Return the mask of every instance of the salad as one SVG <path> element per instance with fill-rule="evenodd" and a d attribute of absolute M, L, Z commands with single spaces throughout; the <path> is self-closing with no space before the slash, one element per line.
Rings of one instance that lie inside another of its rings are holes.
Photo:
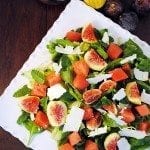
<path fill-rule="evenodd" d="M 19 99 L 18 101 L 22 111 L 22 113 L 17 121 L 18 124 L 23 126 L 30 132 L 29 144 L 32 138 L 37 134 L 45 130 L 50 131 L 54 139 L 57 141 L 59 150 L 115 150 L 124 150 L 143 150 L 150 147 L 150 82 L 149 78 L 150 66 L 150 58 L 144 55 L 140 47 L 131 39 L 120 45 L 114 42 L 107 29 L 96 29 L 91 23 L 77 29 L 67 32 L 64 38 L 60 39 L 56 39 L 48 43 L 47 48 L 54 63 L 50 66 L 40 68 L 36 68 L 22 74 L 30 81 L 25 85 L 16 91 L 13 96 Z"/>

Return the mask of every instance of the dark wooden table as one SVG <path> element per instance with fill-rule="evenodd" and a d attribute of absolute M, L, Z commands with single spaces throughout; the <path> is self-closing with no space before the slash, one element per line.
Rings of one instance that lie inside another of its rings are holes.
<path fill-rule="evenodd" d="M 61 12 L 65 6 L 48 6 L 41 3 L 36 0 L 0 0 L 0 96 L 4 90 L 28 57 L 32 52 L 37 44 L 41 41 L 42 37 L 46 34 L 47 31 L 58 17 Z M 21 143 L 16 139 L 2 129 L 0 127 L 0 150 L 27 150 L 22 143 Z M 150 14 L 149 16 L 140 21 L 139 25 L 134 33 L 142 39 L 150 43 L 150 31 L 149 27 L 150 23 Z M 7 107 L 6 112 L 7 114 Z"/>

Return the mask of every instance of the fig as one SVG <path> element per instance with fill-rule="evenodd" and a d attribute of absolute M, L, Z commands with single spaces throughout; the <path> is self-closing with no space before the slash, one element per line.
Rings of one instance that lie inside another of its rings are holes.
<path fill-rule="evenodd" d="M 93 24 L 89 24 L 85 26 L 84 27 L 82 30 L 82 35 L 81 33 L 82 39 L 83 41 L 89 43 L 93 43 L 97 42 L 97 39 L 95 34 L 95 30 L 92 25 Z"/>
<path fill-rule="evenodd" d="M 21 100 L 20 102 L 20 106 L 22 109 L 23 110 L 26 112 L 31 113 L 36 113 L 39 108 L 39 104 L 40 98 L 36 96 L 30 96 L 26 97 L 26 98 Z"/>
<path fill-rule="evenodd" d="M 103 60 L 105 59 L 103 59 L 98 55 L 99 54 L 94 51 L 96 50 L 91 49 L 90 51 L 86 52 L 85 56 L 84 54 L 84 59 L 87 64 L 91 69 L 95 70 L 100 71 L 107 66 L 107 63 Z"/>
<path fill-rule="evenodd" d="M 101 97 L 101 93 L 103 93 L 98 89 L 90 89 L 92 90 L 88 90 L 83 93 L 83 98 L 86 104 L 90 104 L 96 101 Z"/>
<path fill-rule="evenodd" d="M 47 114 L 49 121 L 51 125 L 52 126 L 60 126 L 64 124 L 66 119 L 67 113 L 67 108 L 64 102 L 60 101 L 53 101 L 49 102 L 49 103 L 47 107 Z"/>
<path fill-rule="evenodd" d="M 108 1 L 107 1 L 104 7 L 104 12 L 107 16 L 111 17 L 116 18 L 123 12 L 123 7 L 122 3 L 118 0 L 110 0 Z"/>
<path fill-rule="evenodd" d="M 127 30 L 132 31 L 134 31 L 136 29 L 138 22 L 138 17 L 136 13 L 134 12 L 126 12 L 122 14 L 119 18 L 118 22 L 121 26 Z"/>
<path fill-rule="evenodd" d="M 86 127 L 90 130 L 94 130 L 100 126 L 101 125 L 102 117 L 101 119 L 101 114 L 98 112 L 97 112 L 93 115 L 95 116 L 86 122 Z"/>
<path fill-rule="evenodd" d="M 113 103 L 111 104 L 103 105 L 103 109 L 104 109 L 109 112 L 114 113 L 116 116 L 118 112 L 116 105 Z"/>
<path fill-rule="evenodd" d="M 127 84 L 126 87 L 126 94 L 129 101 L 134 104 L 140 105 L 141 103 L 141 99 L 139 90 L 136 82 L 131 82 Z"/>
<path fill-rule="evenodd" d="M 105 140 L 104 143 L 105 150 L 117 150 L 117 142 L 120 138 L 119 134 L 116 133 L 112 133 L 108 135 Z"/>
<path fill-rule="evenodd" d="M 94 117 L 93 109 L 90 107 L 86 106 L 85 108 L 84 106 L 84 112 L 85 110 L 83 120 L 89 120 Z"/>
<path fill-rule="evenodd" d="M 135 0 L 133 4 L 133 7 L 136 12 L 141 16 L 148 14 L 149 14 L 150 10 L 150 1 L 148 0 Z"/>
<path fill-rule="evenodd" d="M 115 88 L 116 88 L 117 84 L 115 81 L 109 80 L 105 80 L 107 81 L 102 82 L 99 87 L 99 89 L 103 92 L 101 93 L 107 92 L 107 91 L 112 89 Z"/>

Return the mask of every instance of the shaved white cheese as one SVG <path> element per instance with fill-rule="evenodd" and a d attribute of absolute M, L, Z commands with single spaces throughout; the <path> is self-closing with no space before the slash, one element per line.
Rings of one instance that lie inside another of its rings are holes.
<path fill-rule="evenodd" d="M 53 63 L 52 66 L 55 72 L 58 73 L 59 73 L 62 68 L 61 63 L 58 65 L 57 63 Z"/>
<path fill-rule="evenodd" d="M 129 144 L 127 139 L 125 138 L 121 138 L 121 140 L 120 138 L 118 142 L 117 140 L 117 145 L 119 150 L 130 150 L 131 149 L 131 145 Z"/>
<path fill-rule="evenodd" d="M 145 137 L 146 136 L 147 136 L 146 132 L 145 131 L 135 130 L 127 128 L 124 128 L 120 130 L 119 133 L 121 136 L 132 137 L 137 139 L 141 139 Z"/>
<path fill-rule="evenodd" d="M 148 80 L 149 73 L 147 72 L 140 71 L 139 69 L 135 68 L 134 69 L 134 73 L 135 77 L 137 80 L 146 81 Z"/>
<path fill-rule="evenodd" d="M 31 121 L 34 121 L 35 119 L 34 113 L 30 113 L 30 117 Z"/>
<path fill-rule="evenodd" d="M 107 133 L 107 126 L 103 127 L 97 128 L 95 130 L 90 132 L 89 135 L 89 137 L 93 137 L 99 135 Z"/>
<path fill-rule="evenodd" d="M 120 117 L 116 117 L 113 113 L 109 112 L 108 115 L 108 117 L 115 121 L 117 124 L 123 126 L 127 124 L 127 123 L 122 120 L 121 119 Z"/>
<path fill-rule="evenodd" d="M 108 32 L 105 32 L 103 35 L 102 42 L 109 44 L 109 37 Z"/>
<path fill-rule="evenodd" d="M 122 62 L 119 63 L 124 64 L 128 62 L 133 62 L 133 60 L 134 60 L 138 57 L 136 56 L 138 55 L 134 54 L 131 56 L 127 57 L 120 61 Z"/>
<path fill-rule="evenodd" d="M 86 79 L 90 84 L 96 84 L 104 80 L 108 80 L 107 79 L 112 77 L 112 74 L 100 74 L 96 76 L 95 77 Z"/>
<path fill-rule="evenodd" d="M 48 87 L 47 95 L 51 101 L 52 100 L 57 99 L 61 97 L 66 91 L 66 89 L 60 84 L 56 84 L 54 85 L 49 88 Z"/>
<path fill-rule="evenodd" d="M 84 114 L 84 110 L 78 107 L 74 106 L 73 106 L 70 111 L 70 112 L 67 116 L 66 123 L 65 123 L 63 128 L 63 132 L 76 131 L 78 131 L 81 125 L 83 118 Z"/>
<path fill-rule="evenodd" d="M 126 97 L 125 89 L 123 88 L 122 88 L 115 94 L 114 95 L 112 99 L 115 100 L 119 101 L 123 99 L 125 97 Z"/>
<path fill-rule="evenodd" d="M 150 94 L 147 94 L 144 89 L 141 94 L 141 101 L 145 103 L 150 105 Z"/>
<path fill-rule="evenodd" d="M 100 108 L 96 110 L 99 111 L 101 113 L 108 113 L 103 109 Z"/>
<path fill-rule="evenodd" d="M 56 52 L 64 54 L 69 54 L 67 55 L 72 54 L 83 54 L 83 51 L 82 53 L 79 46 L 75 48 L 72 46 L 66 46 L 65 48 L 61 46 L 56 46 L 55 48 Z"/>

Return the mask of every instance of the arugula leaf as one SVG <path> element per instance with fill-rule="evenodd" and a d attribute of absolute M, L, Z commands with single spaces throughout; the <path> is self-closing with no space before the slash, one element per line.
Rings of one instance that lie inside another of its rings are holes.
<path fill-rule="evenodd" d="M 92 106 L 93 107 L 96 109 L 97 109 L 103 106 L 104 105 L 108 105 L 112 103 L 106 96 L 103 96 L 101 99 L 93 103 Z"/>
<path fill-rule="evenodd" d="M 31 90 L 31 89 L 26 86 L 28 85 L 24 85 L 24 86 L 17 90 L 13 95 L 13 97 L 17 97 L 15 98 L 19 97 L 24 96 L 28 94 L 30 94 Z"/>
<path fill-rule="evenodd" d="M 150 94 L 150 85 L 142 81 L 137 80 L 137 82 L 141 87 L 141 88 L 146 90 L 146 92 Z"/>
<path fill-rule="evenodd" d="M 65 70 L 61 70 L 61 73 L 60 73 L 63 80 L 67 83 L 68 83 L 72 84 L 73 78 L 73 73 L 71 69 L 72 68 L 68 68 Z"/>
<path fill-rule="evenodd" d="M 137 65 L 137 68 L 142 71 L 150 72 L 150 59 L 148 58 L 146 59 L 140 59 L 140 61 Z"/>
<path fill-rule="evenodd" d="M 150 136 L 146 136 L 145 138 L 141 139 L 130 138 L 129 141 L 129 142 L 131 146 L 131 150 L 147 150 L 145 149 L 150 148 Z"/>
<path fill-rule="evenodd" d="M 123 51 L 124 49 L 123 53 L 123 57 L 127 57 L 133 55 L 133 54 L 137 54 L 137 57 L 142 58 L 146 58 L 146 57 L 143 53 L 143 52 L 139 46 L 133 41 L 130 39 L 128 41 L 123 44 Z"/>
<path fill-rule="evenodd" d="M 108 29 L 102 29 L 100 30 L 99 31 L 99 32 L 101 35 L 102 38 L 105 32 L 108 32 Z"/>
<path fill-rule="evenodd" d="M 60 53 L 57 53 L 55 49 L 56 43 L 51 43 L 53 42 L 49 43 L 47 46 L 47 50 L 48 49 L 51 55 L 52 60 L 56 62 L 60 59 L 61 55 Z"/>
<path fill-rule="evenodd" d="M 69 67 L 70 65 L 71 67 L 71 62 L 69 58 L 68 59 L 67 55 L 63 55 L 61 58 L 61 64 L 63 69 L 65 69 Z"/>
<path fill-rule="evenodd" d="M 97 43 L 93 43 L 92 45 L 91 43 L 91 47 L 95 49 L 96 49 L 96 50 L 98 53 L 102 58 L 107 59 L 108 57 L 107 51 L 106 53 L 105 51 L 101 46 L 101 45 Z"/>
<path fill-rule="evenodd" d="M 123 58 L 119 58 L 114 60 L 110 62 L 109 62 L 106 68 L 106 70 L 110 70 L 115 68 L 116 67 L 120 66 L 121 64 L 120 63 L 122 59 Z"/>
<path fill-rule="evenodd" d="M 29 113 L 28 113 L 24 111 L 22 111 L 22 113 L 19 117 L 17 121 L 17 122 L 19 125 L 23 124 L 28 121 L 28 120 L 30 117 Z"/>
<path fill-rule="evenodd" d="M 44 112 L 47 112 L 47 107 L 49 99 L 48 97 L 42 97 L 44 98 L 40 99 L 40 106 L 43 108 Z"/>
<path fill-rule="evenodd" d="M 88 51 L 89 47 L 90 49 L 90 44 L 85 42 L 82 42 L 80 45 L 80 47 L 81 51 L 85 52 Z"/>
<path fill-rule="evenodd" d="M 59 45 L 64 46 L 62 47 L 70 46 L 75 47 L 79 45 L 78 43 L 72 42 L 70 40 L 64 39 L 56 39 L 56 43 Z"/>
<path fill-rule="evenodd" d="M 74 101 L 74 97 L 68 92 L 65 93 L 61 96 L 60 101 L 62 101 L 68 105 L 69 105 Z"/>
<path fill-rule="evenodd" d="M 104 114 L 102 117 L 103 121 L 103 125 L 109 127 L 120 127 L 120 125 L 119 125 L 112 119 L 107 116 L 107 114 Z"/>
<path fill-rule="evenodd" d="M 45 81 L 45 77 L 44 73 L 41 72 L 37 70 L 33 69 L 31 72 L 32 78 L 38 83 L 43 84 Z"/>

